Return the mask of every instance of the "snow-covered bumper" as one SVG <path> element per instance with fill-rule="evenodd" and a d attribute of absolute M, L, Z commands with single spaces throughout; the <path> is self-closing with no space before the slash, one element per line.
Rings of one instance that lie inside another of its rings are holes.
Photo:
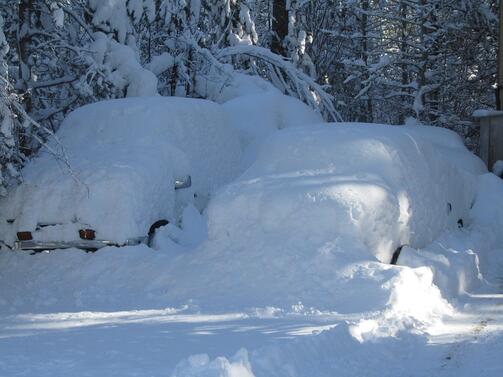
<path fill-rule="evenodd" d="M 145 236 L 146 237 L 139 237 L 126 240 L 126 242 L 120 244 L 116 242 L 105 240 L 86 240 L 64 241 L 40 241 L 34 240 L 16 241 L 14 244 L 14 250 L 33 250 L 38 251 L 59 249 L 76 248 L 87 250 L 96 250 L 108 246 L 128 246 L 137 245 L 143 243 L 147 243 L 149 237 Z"/>

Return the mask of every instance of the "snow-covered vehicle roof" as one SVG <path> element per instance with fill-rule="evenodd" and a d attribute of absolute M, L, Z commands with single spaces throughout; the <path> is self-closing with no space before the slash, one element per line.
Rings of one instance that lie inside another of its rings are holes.
<path fill-rule="evenodd" d="M 247 146 L 258 140 L 263 139 L 275 131 L 286 128 L 302 126 L 309 124 L 323 123 L 323 119 L 320 114 L 316 112 L 301 101 L 295 98 L 278 93 L 272 92 L 255 94 L 238 97 L 224 103 L 223 106 L 229 115 L 231 122 L 240 132 L 241 141 L 243 146 Z"/>
<path fill-rule="evenodd" d="M 224 103 L 223 106 L 228 114 L 231 123 L 239 132 L 241 143 L 243 150 L 243 159 L 242 168 L 248 168 L 256 157 L 258 147 L 263 141 L 273 133 L 279 130 L 287 128 L 305 126 L 311 124 L 316 124 L 324 122 L 321 115 L 296 98 L 284 95 L 275 91 L 265 92 L 266 93 L 251 94 L 235 98 Z"/>
<path fill-rule="evenodd" d="M 59 142 L 51 141 L 49 146 L 56 150 L 64 149 L 64 155 L 58 158 L 44 149 L 22 170 L 23 182 L 0 202 L 1 230 L 5 227 L 6 220 L 15 220 L 0 237 L 10 242 L 17 231 L 33 231 L 41 224 L 71 224 L 86 225 L 97 231 L 96 237 L 111 240 L 120 243 L 131 237 L 145 235 L 152 223 L 160 219 L 175 220 L 177 211 L 177 201 L 186 203 L 194 194 L 209 195 L 213 190 L 231 179 L 237 172 L 241 153 L 239 139 L 235 130 L 229 125 L 226 114 L 219 105 L 205 100 L 165 97 L 148 97 L 105 101 L 81 107 L 67 116 L 57 134 Z M 190 174 L 192 181 L 190 195 L 182 190 L 175 194 L 174 179 Z M 176 198 L 185 195 L 185 199 Z"/>
<path fill-rule="evenodd" d="M 465 148 L 460 138 L 452 131 L 424 126 L 393 126 L 350 124 L 326 124 L 301 128 L 291 128 L 276 133 L 259 148 L 257 159 L 239 179 L 218 192 L 210 204 L 208 211 L 210 239 L 218 239 L 230 234 L 244 234 L 252 229 L 270 234 L 286 233 L 308 240 L 312 239 L 322 242 L 350 241 L 353 250 L 366 249 L 382 262 L 390 262 L 394 251 L 402 245 L 424 246 L 449 227 L 456 227 L 459 219 L 466 221 L 473 198 L 475 176 L 486 171 L 482 162 Z"/>

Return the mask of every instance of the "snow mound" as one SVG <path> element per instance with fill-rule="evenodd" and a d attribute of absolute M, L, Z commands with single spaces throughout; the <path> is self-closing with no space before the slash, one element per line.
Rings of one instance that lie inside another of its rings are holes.
<path fill-rule="evenodd" d="M 202 202 L 218 187 L 233 178 L 238 172 L 241 153 L 238 137 L 235 131 L 229 124 L 225 113 L 219 105 L 202 100 L 160 97 L 132 98 L 100 102 L 77 109 L 66 118 L 58 132 L 59 144 L 53 141 L 51 145 L 54 149 L 64 147 L 71 172 L 63 161 L 44 151 L 27 165 L 22 172 L 25 181 L 0 203 L 0 212 L 5 225 L 5 219 L 16 219 L 12 230 L 34 231 L 39 223 L 87 224 L 98 231 L 97 237 L 122 242 L 129 238 L 145 235 L 152 223 L 160 219 L 175 220 L 182 204 L 191 200 L 194 192 Z M 188 174 L 192 175 L 192 189 L 174 192 L 174 180 Z"/>
<path fill-rule="evenodd" d="M 433 307 L 415 307 L 405 293 L 394 299 L 400 290 L 415 292 L 413 297 L 437 297 L 433 301 L 441 313 L 446 311 L 432 282 L 434 267 L 408 269 L 388 264 L 395 248 L 406 244 L 417 247 L 427 245 L 445 230 L 456 229 L 459 217 L 470 221 L 468 210 L 474 198 L 475 176 L 458 169 L 443 158 L 438 146 L 402 127 L 360 125 L 316 125 L 311 127 L 286 129 L 274 133 L 260 149 L 257 160 L 240 178 L 217 191 L 206 210 L 207 224 L 192 206 L 185 210 L 180 229 L 172 224 L 159 229 L 154 251 L 144 247 L 122 249 L 106 248 L 91 256 L 72 251 L 60 256 L 56 253 L 33 256 L 3 254 L 1 262 L 10 271 L 0 277 L 0 285 L 9 287 L 2 299 L 16 311 L 26 307 L 62 307 L 68 310 L 78 306 L 102 309 L 119 305 L 145 305 L 178 307 L 189 303 L 203 310 L 236 310 L 271 307 L 282 309 L 298 305 L 308 308 L 349 313 L 383 310 L 402 313 L 400 321 L 389 328 L 415 327 L 439 316 Z M 30 276 L 31 283 L 42 288 L 24 298 L 24 284 L 15 285 L 21 275 Z M 49 269 L 55 272 L 49 276 L 43 273 Z M 402 301 L 409 306 L 398 307 Z"/>
<path fill-rule="evenodd" d="M 223 103 L 242 96 L 261 94 L 274 93 L 280 95 L 280 91 L 269 82 L 256 75 L 251 75 L 235 71 L 231 65 L 223 65 L 223 67 L 212 67 L 210 72 L 196 76 L 196 92 L 203 97 L 219 103 Z"/>
<path fill-rule="evenodd" d="M 181 249 L 186 248 L 192 248 L 197 246 L 207 239 L 207 226 L 206 221 L 201 214 L 193 205 L 189 204 L 183 211 L 180 227 L 177 226 L 171 223 L 157 230 L 154 240 L 154 249 L 159 250 Z"/>
<path fill-rule="evenodd" d="M 245 377 L 250 376 L 250 370 L 257 376 L 291 377 L 296 376 L 316 376 L 325 377 L 334 376 L 351 377 L 358 376 L 379 377 L 410 376 L 430 376 L 438 374 L 435 363 L 439 350 L 427 345 L 427 338 L 423 336 L 400 333 L 398 338 L 393 337 L 376 339 L 362 343 L 351 334 L 351 326 L 345 323 L 341 323 L 334 328 L 317 335 L 305 336 L 292 340 L 285 340 L 254 350 L 249 350 L 248 361 L 252 367 L 241 375 Z M 219 357 L 199 369 L 188 367 L 189 360 L 193 357 L 197 358 L 201 356 L 192 356 L 178 365 L 183 366 L 182 374 L 172 374 L 171 377 L 206 376 L 232 376 L 223 373 L 219 374 L 212 363 L 228 364 L 232 362 L 224 357 Z M 207 361 L 207 357 L 203 355 L 203 362 Z M 425 359 L 431 363 L 425 365 Z M 417 356 L 421 351 L 421 357 Z"/>
<path fill-rule="evenodd" d="M 227 112 L 232 123 L 240 132 L 240 136 L 243 146 L 247 146 L 258 139 L 264 139 L 276 130 L 292 127 L 323 122 L 321 116 L 298 99 L 280 94 L 274 93 L 261 93 L 261 94 L 242 96 L 224 103 L 223 106 Z"/>
<path fill-rule="evenodd" d="M 495 175 L 501 178 L 503 178 L 503 160 L 498 160 L 493 164 L 492 171 Z"/>
<path fill-rule="evenodd" d="M 480 177 L 477 183 L 477 191 L 472 210 L 471 211 L 472 221 L 479 225 L 484 226 L 495 231 L 494 234 L 499 235 L 499 239 L 503 241 L 503 236 L 500 231 L 503 227 L 503 180 L 493 174 L 489 173 L 481 176 Z"/>
<path fill-rule="evenodd" d="M 248 357 L 248 353 L 245 349 L 241 349 L 230 360 L 224 357 L 218 357 L 211 361 L 207 354 L 193 355 L 179 363 L 170 377 L 254 377 Z"/>
<path fill-rule="evenodd" d="M 416 268 L 422 266 L 427 266 L 431 268 L 434 274 L 434 282 L 442 291 L 447 297 L 456 297 L 479 287 L 482 281 L 482 277 L 479 268 L 479 262 L 478 255 L 471 249 L 462 249 L 458 250 L 444 247 L 440 240 L 425 248 L 420 250 L 404 247 L 401 252 L 398 264 Z"/>
<path fill-rule="evenodd" d="M 403 282 L 424 293 L 422 297 L 441 297 L 432 285 L 433 270 L 414 269 L 409 277 L 406 269 L 389 265 L 393 253 L 399 246 L 408 245 L 419 247 L 428 245 L 447 230 L 457 230 L 459 218 L 469 222 L 469 209 L 474 197 L 476 176 L 449 163 L 442 155 L 449 151 L 405 127 L 370 125 L 320 125 L 310 127 L 281 130 L 270 137 L 260 149 L 257 160 L 241 177 L 219 190 L 207 208 L 208 240 L 175 260 L 176 269 L 173 276 L 164 275 L 153 280 L 151 286 L 165 289 L 166 296 L 175 303 L 188 298 L 202 308 L 283 307 L 288 307 L 300 301 L 304 306 L 347 313 L 367 311 L 393 307 L 389 299 Z M 411 314 L 419 323 L 438 315 L 433 308 L 425 308 L 426 312 Z M 450 147 L 461 153 L 470 153 L 454 141 Z M 444 146 L 449 140 L 450 134 L 446 132 Z M 474 260 L 467 254 L 468 261 Z"/>
<path fill-rule="evenodd" d="M 274 135 L 261 146 L 255 163 L 237 180 L 220 190 L 208 208 L 209 239 L 237 238 L 252 232 L 259 239 L 268 234 L 293 234 L 305 240 L 315 240 L 320 243 L 343 239 L 370 251 L 379 261 L 389 262 L 394 251 L 401 245 L 425 246 L 447 229 L 456 227 L 458 219 L 466 219 L 474 195 L 475 175 L 460 170 L 443 158 L 448 148 L 440 148 L 411 128 L 376 125 L 349 125 L 322 125 L 314 127 L 288 129 Z M 471 155 L 462 145 L 450 146 L 456 153 Z"/>
<path fill-rule="evenodd" d="M 323 122 L 321 115 L 316 112 L 298 99 L 273 92 L 255 94 L 238 97 L 223 104 L 224 109 L 227 111 L 231 123 L 239 132 L 241 143 L 244 150 L 244 159 L 243 164 L 245 168 L 249 167 L 256 156 L 258 147 L 261 142 L 277 130 L 314 124 Z"/>
<path fill-rule="evenodd" d="M 394 277 L 384 284 L 384 288 L 389 289 L 390 295 L 386 308 L 375 318 L 362 320 L 351 327 L 351 334 L 360 342 L 372 340 L 379 338 L 394 336 L 401 332 L 406 331 L 419 334 L 424 332 L 427 327 L 440 322 L 448 315 L 454 314 L 453 307 L 443 298 L 440 290 L 433 282 L 434 273 L 429 267 L 419 267 L 417 268 L 404 268 Z"/>

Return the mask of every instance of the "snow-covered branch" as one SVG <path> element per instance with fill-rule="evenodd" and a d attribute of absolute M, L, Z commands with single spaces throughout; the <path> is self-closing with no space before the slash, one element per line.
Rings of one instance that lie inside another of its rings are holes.
<path fill-rule="evenodd" d="M 295 95 L 315 109 L 320 109 L 327 119 L 341 122 L 342 118 L 334 106 L 334 98 L 329 94 L 309 76 L 304 73 L 297 68 L 290 62 L 281 56 L 273 53 L 269 50 L 262 47 L 246 45 L 239 45 L 222 49 L 215 55 L 219 60 L 223 60 L 237 56 L 247 56 L 259 62 L 262 61 L 266 63 L 264 66 L 266 70 L 262 73 L 274 83 L 284 92 Z M 273 80 L 273 78 L 279 79 L 279 81 Z"/>

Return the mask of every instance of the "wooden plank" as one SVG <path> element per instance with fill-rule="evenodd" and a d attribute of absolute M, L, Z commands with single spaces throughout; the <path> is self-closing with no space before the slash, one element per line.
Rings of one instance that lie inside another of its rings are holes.
<path fill-rule="evenodd" d="M 487 166 L 489 157 L 489 140 L 490 122 L 490 118 L 484 118 L 479 118 L 480 133 L 479 146 L 479 156 Z"/>
<path fill-rule="evenodd" d="M 503 160 L 503 117 L 495 117 L 491 119 L 490 136 L 489 145 L 489 149 L 488 168 L 491 169 L 496 161 Z"/>

